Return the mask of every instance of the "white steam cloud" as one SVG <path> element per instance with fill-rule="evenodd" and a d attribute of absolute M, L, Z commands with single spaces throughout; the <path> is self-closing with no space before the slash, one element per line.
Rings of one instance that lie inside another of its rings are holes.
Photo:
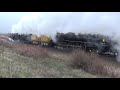
<path fill-rule="evenodd" d="M 120 45 L 120 13 L 118 12 L 37 12 L 37 13 L 30 14 L 32 15 L 22 17 L 20 21 L 16 24 L 12 26 L 12 28 L 11 32 L 14 33 L 31 33 L 35 34 L 39 36 L 39 35 L 44 34 L 50 36 L 54 39 L 56 32 L 63 32 L 63 33 L 67 32 L 71 32 L 80 33 L 78 32 L 85 33 L 93 33 L 106 35 L 110 36 L 113 40 L 117 41 L 119 44 Z M 119 51 L 120 54 L 120 46 L 117 46 L 116 47 Z M 118 61 L 120 61 L 120 57 L 119 55 Z"/>

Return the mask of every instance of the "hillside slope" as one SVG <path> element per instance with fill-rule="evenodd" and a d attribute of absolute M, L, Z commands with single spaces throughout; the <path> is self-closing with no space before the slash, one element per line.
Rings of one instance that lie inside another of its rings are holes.
<path fill-rule="evenodd" d="M 93 54 L 89 54 L 85 52 L 77 50 L 79 51 L 74 51 L 73 52 L 67 51 L 68 52 L 64 51 L 58 50 L 54 48 L 50 48 L 42 47 L 39 45 L 36 46 L 36 45 L 25 44 L 17 42 L 11 41 L 12 40 L 7 37 L 2 35 L 0 37 L 0 77 L 13 78 L 92 78 L 111 77 L 113 78 L 120 77 L 120 63 L 117 63 L 115 59 L 113 58 L 107 57 L 103 57 Z"/>
<path fill-rule="evenodd" d="M 31 58 L 33 57 L 29 57 L 22 55 L 18 54 L 11 49 L 1 46 L 0 47 L 0 77 L 13 78 L 72 78 L 70 77 L 75 78 L 93 78 L 98 77 L 93 75 L 92 75 L 83 71 L 84 70 L 78 69 L 80 70 L 76 69 L 73 69 L 69 67 L 68 67 L 66 63 L 68 63 L 64 60 L 62 60 L 55 58 L 49 58 L 41 59 L 43 58 L 35 59 Z"/>

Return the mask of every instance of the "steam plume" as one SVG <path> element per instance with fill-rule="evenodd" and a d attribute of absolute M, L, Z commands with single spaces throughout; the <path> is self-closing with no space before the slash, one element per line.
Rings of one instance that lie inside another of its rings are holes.
<path fill-rule="evenodd" d="M 32 15 L 22 17 L 18 23 L 12 26 L 12 28 L 11 32 L 14 33 L 31 33 L 35 34 L 39 36 L 39 35 L 44 34 L 52 37 L 54 41 L 55 38 L 54 37 L 56 33 L 57 32 L 61 32 L 65 33 L 67 32 L 71 32 L 80 33 L 78 32 L 84 33 L 101 34 L 109 36 L 112 39 L 118 42 L 119 45 L 115 46 L 119 51 L 120 54 L 120 46 L 119 48 L 120 42 L 120 13 L 118 12 L 37 12 L 37 13 L 30 14 Z M 118 61 L 120 60 L 120 56 L 119 55 Z"/>

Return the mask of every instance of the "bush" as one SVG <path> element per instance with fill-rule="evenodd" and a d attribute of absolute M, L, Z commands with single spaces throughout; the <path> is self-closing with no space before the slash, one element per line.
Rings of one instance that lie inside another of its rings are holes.
<path fill-rule="evenodd" d="M 105 60 L 101 59 L 99 58 L 101 57 L 99 57 L 93 53 L 90 54 L 86 53 L 85 52 L 80 50 L 81 51 L 74 51 L 72 54 L 72 59 L 71 63 L 72 67 L 80 69 L 78 68 L 80 68 L 84 70 L 93 74 L 104 75 L 104 76 L 108 76 L 108 70 L 106 70 L 105 66 L 108 66 L 108 64 Z"/>
<path fill-rule="evenodd" d="M 74 68 L 78 68 L 78 69 L 80 68 L 90 73 L 94 74 L 101 75 L 113 78 L 120 78 L 120 69 L 119 67 L 115 67 L 113 64 L 113 62 L 108 61 L 110 60 L 106 60 L 102 58 L 101 58 L 97 55 L 93 53 L 89 54 L 85 52 L 80 50 L 81 51 L 74 51 L 72 54 L 71 64 Z"/>
<path fill-rule="evenodd" d="M 22 55 L 31 56 L 29 57 L 38 58 L 44 58 L 49 56 L 47 51 L 48 50 L 39 46 L 27 44 L 18 43 L 12 42 L 9 41 L 8 38 L 4 37 L 0 37 L 0 45 L 3 46 L 8 47 L 6 48 L 11 48 L 18 53 Z"/>
<path fill-rule="evenodd" d="M 35 58 L 45 58 L 49 56 L 47 51 L 48 50 L 39 46 L 30 45 L 26 44 L 15 44 L 13 45 L 12 46 L 12 47 L 16 52 L 22 54 L 20 55 L 24 55 Z"/>

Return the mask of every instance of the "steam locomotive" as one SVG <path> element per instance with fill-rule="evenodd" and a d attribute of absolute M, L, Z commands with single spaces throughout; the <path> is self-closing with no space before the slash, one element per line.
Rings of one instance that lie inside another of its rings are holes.
<path fill-rule="evenodd" d="M 94 35 L 90 34 L 83 34 L 79 33 L 77 36 L 75 33 L 69 32 L 67 33 L 56 33 L 56 38 L 55 36 L 56 41 L 53 41 L 52 38 L 45 35 L 41 35 L 40 37 L 37 37 L 37 35 L 31 34 L 21 34 L 15 33 L 9 34 L 9 37 L 16 41 L 19 41 L 24 43 L 35 44 L 50 47 L 48 46 L 63 50 L 74 50 L 79 49 L 83 50 L 87 52 L 93 52 L 100 55 L 105 55 L 112 56 L 116 57 L 118 55 L 118 51 L 114 48 L 114 45 L 117 44 L 117 43 L 111 40 L 110 39 L 109 37 L 98 34 L 97 35 L 93 34 Z"/>

